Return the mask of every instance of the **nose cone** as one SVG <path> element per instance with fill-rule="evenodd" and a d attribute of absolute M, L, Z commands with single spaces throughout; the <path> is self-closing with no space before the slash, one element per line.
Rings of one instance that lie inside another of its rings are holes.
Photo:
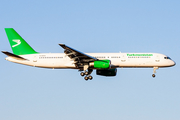
<path fill-rule="evenodd" d="M 175 66 L 177 64 L 172 60 L 171 59 L 170 66 Z"/>
<path fill-rule="evenodd" d="M 173 66 L 175 66 L 177 64 L 173 61 L 174 62 Z"/>

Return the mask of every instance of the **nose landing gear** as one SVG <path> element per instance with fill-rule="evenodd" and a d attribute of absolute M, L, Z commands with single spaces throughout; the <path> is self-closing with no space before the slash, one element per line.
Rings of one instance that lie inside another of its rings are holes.
<path fill-rule="evenodd" d="M 153 67 L 153 72 L 152 77 L 155 78 L 156 74 L 155 76 L 156 70 L 159 68 L 157 67 Z"/>

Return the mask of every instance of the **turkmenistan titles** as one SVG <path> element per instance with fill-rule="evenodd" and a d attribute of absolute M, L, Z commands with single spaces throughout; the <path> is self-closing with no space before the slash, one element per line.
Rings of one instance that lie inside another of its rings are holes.
<path fill-rule="evenodd" d="M 127 56 L 153 56 L 153 54 L 127 54 Z"/>

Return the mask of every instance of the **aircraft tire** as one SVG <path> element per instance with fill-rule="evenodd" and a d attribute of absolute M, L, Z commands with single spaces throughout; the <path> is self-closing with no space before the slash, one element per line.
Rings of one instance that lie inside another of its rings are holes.
<path fill-rule="evenodd" d="M 86 74 L 83 72 L 81 72 L 80 75 L 83 76 Z"/>
<path fill-rule="evenodd" d="M 86 80 L 86 82 L 89 78 L 87 76 L 83 78 Z"/>
<path fill-rule="evenodd" d="M 91 80 L 94 78 L 91 76 L 87 77 Z"/>
<path fill-rule="evenodd" d="M 155 78 L 155 74 L 152 74 L 152 77 Z"/>
<path fill-rule="evenodd" d="M 89 74 L 87 70 L 85 73 L 85 75 L 88 75 Z"/>

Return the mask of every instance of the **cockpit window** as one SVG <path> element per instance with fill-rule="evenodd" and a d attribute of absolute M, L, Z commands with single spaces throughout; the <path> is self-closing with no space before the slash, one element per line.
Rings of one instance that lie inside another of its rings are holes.
<path fill-rule="evenodd" d="M 170 59 L 171 61 L 171 58 L 169 57 L 164 57 L 164 59 Z"/>

